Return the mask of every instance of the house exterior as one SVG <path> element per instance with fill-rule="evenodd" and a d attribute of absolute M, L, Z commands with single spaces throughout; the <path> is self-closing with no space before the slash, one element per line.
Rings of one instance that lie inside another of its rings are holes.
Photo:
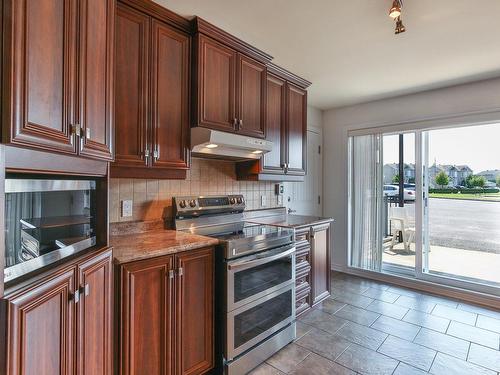
<path fill-rule="evenodd" d="M 385 164 L 383 168 L 383 178 L 384 184 L 393 184 L 393 178 L 399 174 L 399 164 L 395 163 L 391 163 L 389 164 Z M 415 164 L 405 164 L 404 169 L 404 183 L 414 183 L 415 179 Z"/>
<path fill-rule="evenodd" d="M 436 175 L 443 171 L 446 173 L 449 178 L 449 187 L 466 185 L 464 184 L 468 176 L 473 174 L 473 170 L 469 166 L 465 165 L 447 165 L 433 164 L 429 169 L 429 181 L 430 187 L 438 187 L 435 181 Z"/>
<path fill-rule="evenodd" d="M 491 182 L 496 183 L 496 179 L 499 175 L 500 177 L 500 170 L 496 169 L 494 170 L 486 170 L 478 173 L 479 176 L 483 176 L 487 179 L 486 180 Z"/>

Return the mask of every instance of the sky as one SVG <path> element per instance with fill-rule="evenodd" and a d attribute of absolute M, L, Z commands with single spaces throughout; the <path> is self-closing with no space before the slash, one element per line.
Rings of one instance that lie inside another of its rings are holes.
<path fill-rule="evenodd" d="M 500 169 L 500 124 L 489 125 L 473 126 L 458 128 L 434 130 L 429 131 L 429 162 L 432 166 L 435 160 L 437 164 L 452 164 L 467 165 L 476 173 L 490 169 Z M 391 135 L 389 136 L 384 136 L 384 164 L 389 163 L 397 163 L 398 159 L 398 135 Z M 415 153 L 414 134 L 405 134 L 405 144 L 404 151 L 406 163 L 415 163 Z"/>

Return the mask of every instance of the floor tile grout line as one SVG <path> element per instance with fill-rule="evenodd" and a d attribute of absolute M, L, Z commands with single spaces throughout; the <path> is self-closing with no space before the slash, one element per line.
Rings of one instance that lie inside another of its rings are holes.
<path fill-rule="evenodd" d="M 438 353 L 439 353 L 441 352 L 437 351 L 436 352 L 430 366 L 428 371 L 426 371 L 430 373 L 431 370 L 437 357 Z"/>

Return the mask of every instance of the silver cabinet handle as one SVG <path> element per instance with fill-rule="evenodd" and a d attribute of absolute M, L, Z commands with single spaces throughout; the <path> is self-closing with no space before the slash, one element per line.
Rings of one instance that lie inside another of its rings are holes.
<path fill-rule="evenodd" d="M 72 300 L 75 304 L 78 303 L 79 303 L 80 299 L 80 292 L 79 290 L 75 290 L 75 292 L 71 295 L 70 300 Z"/>
<path fill-rule="evenodd" d="M 159 150 L 155 149 L 153 152 L 153 156 L 155 162 L 156 161 L 159 159 Z"/>
<path fill-rule="evenodd" d="M 90 295 L 90 286 L 87 282 L 84 287 L 84 294 L 86 297 Z"/>
<path fill-rule="evenodd" d="M 150 153 L 149 149 L 145 149 L 144 154 L 145 164 L 148 165 L 149 165 L 149 161 Z"/>
<path fill-rule="evenodd" d="M 181 267 L 179 267 L 178 270 L 178 276 L 181 276 L 181 278 L 184 274 L 183 268 Z"/>
<path fill-rule="evenodd" d="M 238 125 L 238 129 L 239 131 L 242 127 L 243 129 L 243 121 L 244 120 L 240 119 Z"/>
<path fill-rule="evenodd" d="M 75 124 L 71 125 L 71 132 L 70 143 L 72 146 L 75 142 L 76 138 L 81 136 L 81 128 L 80 124 Z"/>
<path fill-rule="evenodd" d="M 172 269 L 170 270 L 169 271 L 168 276 L 170 280 L 174 279 L 175 273 L 173 269 Z"/>
<path fill-rule="evenodd" d="M 237 130 L 238 120 L 239 119 L 235 118 L 233 120 L 233 129 L 236 130 Z"/>

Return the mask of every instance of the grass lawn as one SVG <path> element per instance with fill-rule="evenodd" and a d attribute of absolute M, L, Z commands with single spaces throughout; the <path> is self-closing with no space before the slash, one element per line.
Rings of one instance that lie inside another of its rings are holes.
<path fill-rule="evenodd" d="M 467 194 L 447 193 L 432 193 L 428 196 L 431 198 L 454 199 L 467 200 L 495 201 L 500 202 L 500 193 L 475 194 Z"/>

